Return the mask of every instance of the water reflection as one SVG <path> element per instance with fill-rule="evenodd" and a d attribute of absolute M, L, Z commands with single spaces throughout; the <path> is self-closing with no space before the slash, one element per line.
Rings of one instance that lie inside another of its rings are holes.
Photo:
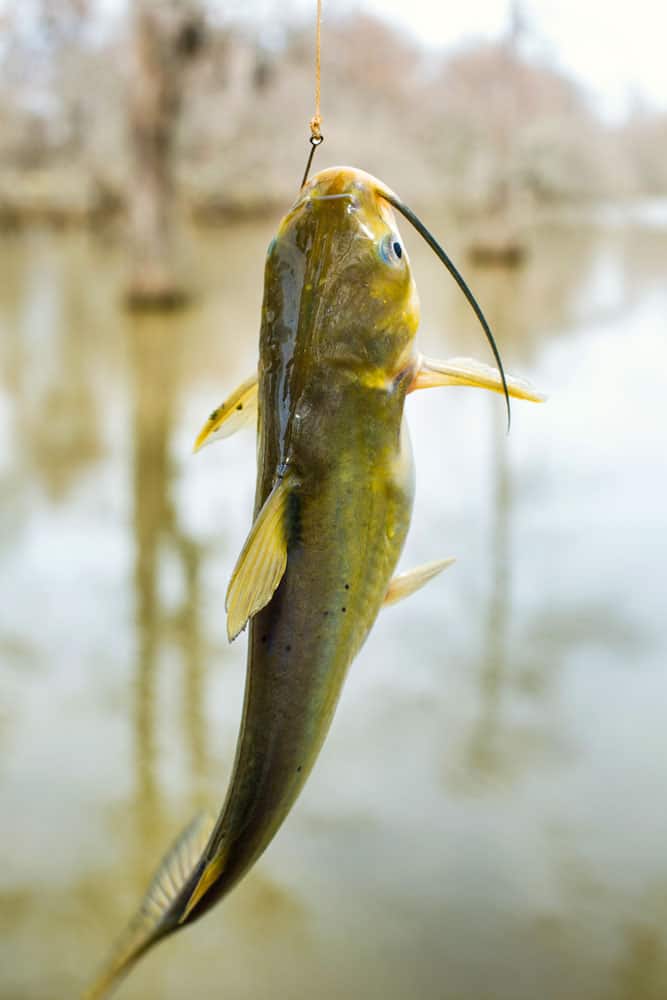
<path fill-rule="evenodd" d="M 137 635 L 137 666 L 135 692 L 135 803 L 142 857 L 147 843 L 156 843 L 152 832 L 163 825 L 159 779 L 160 667 L 166 663 L 161 648 L 170 641 L 177 645 L 182 663 L 182 683 L 178 700 L 182 706 L 182 734 L 189 766 L 187 782 L 193 802 L 198 802 L 207 765 L 206 715 L 204 711 L 205 687 L 201 613 L 201 548 L 179 524 L 179 513 L 175 507 L 172 490 L 174 473 L 169 448 L 179 411 L 184 340 L 179 319 L 139 315 L 127 322 L 127 340 L 132 371 L 133 421 L 132 491 L 135 547 L 134 575 Z M 172 609 L 164 608 L 160 587 L 161 560 L 166 561 L 170 584 L 181 590 Z"/>
<path fill-rule="evenodd" d="M 452 551 L 461 558 L 444 585 L 432 585 L 377 624 L 349 684 L 322 759 L 279 839 L 228 902 L 146 962 L 121 989 L 126 1000 L 175 1000 L 187 993 L 251 1000 L 272 995 L 403 999 L 416 991 L 427 1000 L 653 1000 L 667 991 L 664 711 L 665 690 L 664 521 L 666 397 L 659 387 L 667 231 L 638 225 L 584 228 L 562 219 L 537 231 L 526 267 L 511 273 L 467 273 L 502 341 L 509 364 L 552 392 L 546 408 L 516 409 L 513 436 L 505 437 L 501 402 L 455 391 L 409 402 L 418 450 L 418 506 L 406 566 Z M 235 440 L 185 463 L 198 421 L 254 364 L 263 254 L 273 222 L 192 236 L 193 258 L 201 261 L 200 301 L 177 318 L 125 317 L 119 306 L 121 248 L 73 232 L 8 234 L 0 239 L 0 659 L 0 758 L 6 862 L 0 873 L 0 996 L 45 1000 L 74 995 L 122 926 L 165 846 L 203 802 L 220 805 L 235 743 L 243 684 L 243 644 L 227 647 L 221 606 L 226 580 L 247 528 L 252 495 L 253 445 Z M 424 309 L 421 349 L 435 355 L 483 354 L 467 309 L 427 250 L 409 243 Z"/>
<path fill-rule="evenodd" d="M 199 804 L 208 770 L 208 743 L 206 727 L 207 720 L 205 710 L 205 665 L 201 609 L 203 598 L 201 582 L 201 550 L 197 542 L 180 535 L 178 539 L 185 579 L 185 596 L 183 605 L 176 617 L 177 633 L 183 664 L 183 696 L 182 727 L 188 754 L 189 772 L 191 776 L 192 808 Z"/>
<path fill-rule="evenodd" d="M 637 996 L 649 1000 L 660 1000 L 665 994 L 665 983 L 667 979 L 667 944 L 664 933 L 665 922 L 667 918 L 667 894 L 663 888 L 660 895 L 654 891 L 647 893 L 648 899 L 643 901 L 649 913 L 649 918 L 639 918 L 625 928 L 623 949 L 616 973 L 617 983 L 610 992 L 610 1000 L 634 1000 Z M 649 922 L 652 916 L 654 923 Z"/>
<path fill-rule="evenodd" d="M 503 688 L 508 683 L 507 668 L 508 629 L 511 610 L 511 546 L 510 542 L 511 488 L 507 435 L 498 421 L 494 419 L 492 433 L 492 486 L 490 494 L 491 530 L 491 545 L 489 555 L 490 593 L 486 613 L 485 642 L 480 669 L 479 685 L 480 691 L 480 716 L 471 733 L 469 755 L 469 767 L 474 774 L 484 777 L 503 769 L 499 757 L 505 752 L 501 728 L 502 698 Z"/>
<path fill-rule="evenodd" d="M 22 442 L 21 458 L 28 476 L 42 485 L 53 500 L 62 500 L 85 468 L 98 459 L 101 453 L 98 406 L 94 390 L 94 362 L 90 332 L 96 320 L 92 304 L 80 277 L 85 264 L 85 237 L 70 238 L 66 254 L 55 258 L 49 252 L 48 243 L 35 236 L 33 242 L 27 237 L 28 267 L 18 274 L 22 253 L 6 254 L 14 258 L 8 266 L 6 290 L 11 293 L 2 299 L 2 324 L 6 337 L 6 361 L 2 372 L 14 400 L 13 435 Z M 38 352 L 39 364 L 34 363 Z"/>
<path fill-rule="evenodd" d="M 135 720 L 135 771 L 136 777 L 135 806 L 140 842 L 145 845 L 152 828 L 161 826 L 158 790 L 156 714 L 158 709 L 157 681 L 160 628 L 158 581 L 158 566 L 160 543 L 164 533 L 169 479 L 169 433 L 173 415 L 178 343 L 160 320 L 142 318 L 130 324 L 128 332 L 133 378 L 134 407 L 133 450 L 133 488 L 135 559 L 134 575 L 136 600 L 137 642 L 137 662 Z"/>
<path fill-rule="evenodd" d="M 593 229 L 579 229 L 572 227 L 552 226 L 545 229 L 537 226 L 532 236 L 530 253 L 522 266 L 515 268 L 489 268 L 466 264 L 465 275 L 496 334 L 506 360 L 523 366 L 534 361 L 545 339 L 557 336 L 580 323 L 593 323 L 600 307 L 593 296 L 594 274 L 600 263 L 600 255 L 608 249 L 608 241 Z M 449 342 L 467 354 L 480 352 L 480 332 L 476 321 L 461 294 L 438 275 L 431 262 L 426 262 L 426 269 L 432 273 L 429 292 L 440 300 L 441 323 Z"/>

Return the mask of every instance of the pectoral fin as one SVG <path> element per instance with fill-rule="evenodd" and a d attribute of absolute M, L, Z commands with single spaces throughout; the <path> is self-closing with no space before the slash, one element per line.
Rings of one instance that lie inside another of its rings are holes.
<path fill-rule="evenodd" d="M 193 450 L 195 453 L 203 447 L 230 436 L 246 425 L 256 421 L 258 381 L 256 373 L 240 385 L 224 402 L 213 411 L 197 436 Z"/>
<path fill-rule="evenodd" d="M 296 483 L 292 476 L 288 475 L 277 482 L 258 515 L 236 564 L 227 592 L 226 601 L 228 638 L 231 642 L 246 625 L 248 620 L 269 602 L 282 577 L 286 567 L 288 530 L 287 517 L 288 503 Z"/>
<path fill-rule="evenodd" d="M 501 393 L 505 392 L 499 370 L 470 358 L 454 358 L 443 362 L 422 356 L 421 363 L 410 391 L 441 386 L 471 386 Z M 537 402 L 544 401 L 545 396 L 539 393 L 527 380 L 506 374 L 507 389 L 511 397 Z"/>
<path fill-rule="evenodd" d="M 391 605 L 409 596 L 423 586 L 446 568 L 455 562 L 455 557 L 428 563 L 394 577 L 390 582 L 383 602 L 383 606 Z"/>
<path fill-rule="evenodd" d="M 174 905 L 194 872 L 214 827 L 215 820 L 210 814 L 205 813 L 200 815 L 184 830 L 168 852 L 154 876 L 138 911 L 115 947 L 105 968 L 95 983 L 84 995 L 84 1000 L 99 1000 L 107 994 L 153 944 L 177 928 L 179 921 L 179 912 L 174 910 Z"/>

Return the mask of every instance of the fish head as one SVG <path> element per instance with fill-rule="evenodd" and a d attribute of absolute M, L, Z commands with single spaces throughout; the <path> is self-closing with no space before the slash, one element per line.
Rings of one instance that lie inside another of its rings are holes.
<path fill-rule="evenodd" d="M 391 378 L 411 361 L 419 318 L 419 302 L 407 252 L 401 238 L 393 208 L 383 195 L 386 186 L 369 174 L 351 167 L 334 167 L 318 172 L 302 190 L 295 205 L 283 220 L 269 250 L 267 274 L 274 274 L 283 291 L 282 314 L 291 316 L 290 328 L 299 330 L 301 345 L 313 362 L 347 368 L 366 378 Z M 289 287 L 292 301 L 285 301 L 285 288 Z"/>

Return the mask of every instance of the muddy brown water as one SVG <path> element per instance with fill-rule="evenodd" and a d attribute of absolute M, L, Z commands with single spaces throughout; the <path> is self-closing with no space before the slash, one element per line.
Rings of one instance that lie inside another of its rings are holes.
<path fill-rule="evenodd" d="M 300 800 L 264 858 L 225 903 L 147 956 L 118 992 L 119 1000 L 369 998 L 391 1000 L 657 1000 L 667 995 L 667 467 L 667 226 L 664 205 L 550 220 L 535 228 L 528 264 L 515 271 L 464 269 L 496 331 L 509 370 L 528 376 L 551 396 L 546 406 L 515 403 L 512 434 L 505 436 L 502 399 L 462 388 L 418 393 L 406 405 L 418 466 L 415 516 L 401 566 L 455 554 L 457 564 L 411 599 L 382 613 L 353 668 L 323 754 Z M 235 746 L 244 676 L 245 640 L 225 642 L 224 589 L 249 524 L 254 484 L 254 438 L 247 432 L 192 457 L 191 443 L 205 416 L 255 365 L 264 252 L 277 220 L 188 235 L 187 261 L 198 295 L 189 310 L 164 317 L 127 317 L 118 304 L 124 263 L 121 242 L 78 232 L 25 231 L 0 237 L 0 767 L 2 846 L 0 873 L 0 996 L 5 1000 L 59 1000 L 79 994 L 129 917 L 166 845 L 199 807 L 221 804 Z M 424 305 L 420 347 L 432 356 L 472 355 L 488 361 L 488 350 L 456 288 L 413 234 L 404 233 Z M 446 245 L 462 260 L 455 232 Z"/>

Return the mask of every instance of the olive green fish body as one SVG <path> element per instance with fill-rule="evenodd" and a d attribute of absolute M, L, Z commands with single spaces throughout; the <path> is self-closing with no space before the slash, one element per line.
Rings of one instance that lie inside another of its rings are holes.
<path fill-rule="evenodd" d="M 380 608 L 407 531 L 412 502 L 412 475 L 408 460 L 395 473 L 377 482 L 371 498 L 363 490 L 363 479 L 355 482 L 355 465 L 346 466 L 348 489 L 330 479 L 322 483 L 303 482 L 296 492 L 286 572 L 270 604 L 256 615 L 250 625 L 248 672 L 241 733 L 229 796 L 209 847 L 210 859 L 222 851 L 223 872 L 199 904 L 205 909 L 241 877 L 264 850 L 290 810 L 317 757 L 329 727 L 350 662 L 364 640 Z"/>
<path fill-rule="evenodd" d="M 416 323 L 414 290 L 406 268 L 403 284 L 411 303 L 403 319 L 390 329 L 368 312 L 368 282 L 363 265 L 377 267 L 371 237 L 353 225 L 348 233 L 336 216 L 349 219 L 349 202 L 332 198 L 317 220 L 293 212 L 270 248 L 266 272 L 259 364 L 259 457 L 256 515 L 282 476 L 292 483 L 287 510 L 287 566 L 271 601 L 251 619 L 246 690 L 240 737 L 228 797 L 206 852 L 206 864 L 217 858 L 220 874 L 189 915 L 196 918 L 238 881 L 264 850 L 290 810 L 317 757 L 328 730 L 348 668 L 378 614 L 407 533 L 412 507 L 414 483 L 411 449 L 403 417 L 404 398 L 415 375 L 417 359 L 412 347 Z M 320 228 L 346 235 L 314 258 L 313 249 Z M 375 313 L 385 318 L 386 302 Z"/>

